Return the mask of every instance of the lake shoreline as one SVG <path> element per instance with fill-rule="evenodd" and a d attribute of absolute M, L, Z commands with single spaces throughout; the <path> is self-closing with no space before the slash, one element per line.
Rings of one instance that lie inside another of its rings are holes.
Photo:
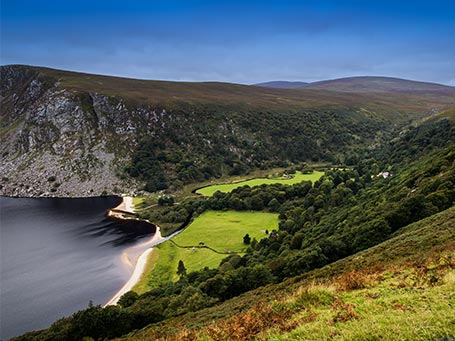
<path fill-rule="evenodd" d="M 105 307 L 112 305 L 116 305 L 121 297 L 127 292 L 132 290 L 133 287 L 137 285 L 144 273 L 147 263 L 148 256 L 154 250 L 153 247 L 168 239 L 161 236 L 160 227 L 146 220 L 139 219 L 135 217 L 125 217 L 125 214 L 130 215 L 135 215 L 134 209 L 133 198 L 129 196 L 123 196 L 121 203 L 107 212 L 107 216 L 119 220 L 134 220 L 151 224 L 155 227 L 155 232 L 150 240 L 147 241 L 138 245 L 134 245 L 132 248 L 145 248 L 133 263 L 127 257 L 123 257 L 127 252 L 128 248 L 122 255 L 122 262 L 127 264 L 133 267 L 133 271 L 129 279 L 117 293 L 106 303 L 102 306 Z"/>

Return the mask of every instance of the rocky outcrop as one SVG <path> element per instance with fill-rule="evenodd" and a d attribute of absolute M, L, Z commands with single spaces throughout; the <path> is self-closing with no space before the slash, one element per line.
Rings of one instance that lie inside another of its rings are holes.
<path fill-rule="evenodd" d="M 129 159 L 129 154 L 136 144 L 136 138 L 139 128 L 135 125 L 134 113 L 127 109 L 121 100 L 93 93 L 74 92 L 60 87 L 58 80 L 42 79 L 39 74 L 20 67 L 8 66 L 2 68 L 1 81 L 1 124 L 1 152 L 2 158 L 0 167 L 1 179 L 0 194 L 16 196 L 75 196 L 79 197 L 106 194 L 117 194 L 136 191 L 142 186 L 131 179 L 126 180 L 122 170 Z M 141 112 L 145 117 L 154 115 L 152 111 Z"/>

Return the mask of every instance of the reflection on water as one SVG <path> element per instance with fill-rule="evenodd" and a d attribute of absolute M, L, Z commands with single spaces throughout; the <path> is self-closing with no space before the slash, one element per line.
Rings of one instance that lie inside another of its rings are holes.
<path fill-rule="evenodd" d="M 67 316 L 87 306 L 90 300 L 96 305 L 103 304 L 112 297 L 127 280 L 132 270 L 121 263 L 120 256 L 126 248 L 149 239 L 155 228 L 148 224 L 134 221 L 124 222 L 105 217 L 106 211 L 119 203 L 121 199 L 114 197 L 71 199 L 42 198 L 38 199 L 0 197 L 0 253 L 1 270 L 0 285 L 1 327 L 0 338 L 5 339 L 32 330 L 45 328 L 60 317 Z"/>

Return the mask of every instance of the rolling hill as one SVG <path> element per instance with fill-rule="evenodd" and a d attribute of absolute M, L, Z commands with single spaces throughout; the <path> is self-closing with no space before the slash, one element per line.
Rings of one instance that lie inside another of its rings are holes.
<path fill-rule="evenodd" d="M 2 163 L 0 193 L 4 195 L 37 196 L 85 196 L 159 190 L 171 186 L 175 190 L 190 182 L 197 182 L 226 175 L 244 174 L 253 169 L 274 167 L 303 162 L 324 162 L 343 163 L 351 158 L 358 146 L 385 142 L 384 138 L 396 127 L 455 106 L 453 88 L 431 84 L 431 92 L 421 92 L 422 84 L 399 80 L 399 91 L 385 91 L 383 85 L 380 91 L 334 91 L 342 81 L 335 81 L 334 86 L 314 85 L 314 89 L 279 89 L 214 82 L 196 83 L 140 80 L 80 73 L 29 66 L 10 65 L 1 67 L 1 92 L 0 128 Z M 362 84 L 372 84 L 369 89 L 377 89 L 377 79 L 364 78 Z"/>
<path fill-rule="evenodd" d="M 433 83 L 414 81 L 389 77 L 351 77 L 349 78 L 345 78 L 316 82 L 308 84 L 305 88 L 312 89 L 325 90 L 341 92 L 358 92 L 362 93 L 374 92 L 378 93 L 385 92 L 428 94 L 453 96 L 455 93 L 455 89 L 454 87 Z"/>
<path fill-rule="evenodd" d="M 454 87 L 433 83 L 407 80 L 398 78 L 388 77 L 363 76 L 361 77 L 352 77 L 314 82 L 300 82 L 276 81 L 254 84 L 256 86 L 275 88 L 302 89 L 308 89 L 325 90 L 339 92 L 370 93 L 382 93 L 387 92 L 392 93 L 427 94 L 455 96 L 455 89 Z"/>

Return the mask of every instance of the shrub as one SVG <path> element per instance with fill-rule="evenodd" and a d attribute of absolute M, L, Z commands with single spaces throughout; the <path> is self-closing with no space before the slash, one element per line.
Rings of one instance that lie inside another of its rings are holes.
<path fill-rule="evenodd" d="M 341 275 L 341 276 L 337 278 L 337 287 L 339 291 L 347 291 L 366 288 L 365 287 L 368 280 L 366 274 L 353 270 L 350 271 L 345 273 Z"/>
<path fill-rule="evenodd" d="M 332 320 L 333 323 L 340 322 L 345 322 L 350 320 L 359 318 L 359 314 L 355 312 L 354 307 L 352 304 L 344 302 L 343 300 L 339 299 L 338 299 L 333 303 L 332 307 L 336 314 L 334 318 Z"/>

